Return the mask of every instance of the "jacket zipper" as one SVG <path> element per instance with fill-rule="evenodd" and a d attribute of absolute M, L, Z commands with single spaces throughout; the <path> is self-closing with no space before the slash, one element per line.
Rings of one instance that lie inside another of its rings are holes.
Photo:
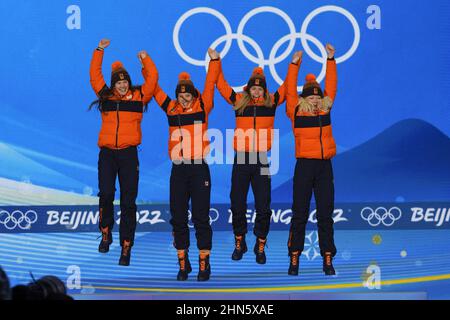
<path fill-rule="evenodd" d="M 254 120 L 253 123 L 254 127 L 253 138 L 253 151 L 256 151 L 256 106 L 254 106 L 253 119 Z"/>
<path fill-rule="evenodd" d="M 322 123 L 321 116 L 319 113 L 318 117 L 319 117 L 320 134 L 320 139 L 321 153 L 322 161 L 324 158 L 323 144 L 322 141 Z"/>
<path fill-rule="evenodd" d="M 178 120 L 178 124 L 180 132 L 181 150 L 181 155 L 182 159 L 184 157 L 183 150 L 183 137 L 181 125 L 180 115 L 178 112 L 177 116 Z"/>
<path fill-rule="evenodd" d="M 119 104 L 121 103 L 117 102 L 116 107 L 117 120 L 116 135 L 116 148 L 118 148 L 118 139 L 119 123 L 119 119 L 120 121 L 119 114 Z"/>

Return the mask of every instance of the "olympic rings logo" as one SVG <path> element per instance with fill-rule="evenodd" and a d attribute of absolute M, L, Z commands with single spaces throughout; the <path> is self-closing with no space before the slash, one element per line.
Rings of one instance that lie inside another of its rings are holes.
<path fill-rule="evenodd" d="M 303 22 L 298 33 L 291 18 L 283 11 L 277 8 L 269 6 L 264 6 L 256 8 L 248 12 L 241 20 L 238 26 L 236 33 L 233 33 L 230 23 L 224 15 L 218 11 L 207 7 L 200 7 L 189 10 L 180 17 L 176 23 L 173 32 L 173 42 L 176 50 L 183 60 L 195 66 L 204 66 L 207 70 L 209 61 L 209 57 L 207 53 L 204 59 L 195 59 L 189 56 L 181 47 L 179 39 L 180 30 L 184 22 L 191 16 L 201 13 L 209 14 L 217 18 L 223 25 L 225 29 L 225 35 L 218 38 L 209 46 L 214 49 L 219 45 L 225 42 L 224 48 L 220 53 L 223 60 L 231 48 L 232 40 L 237 40 L 238 46 L 242 53 L 247 59 L 263 68 L 267 65 L 273 78 L 280 86 L 283 82 L 276 70 L 276 65 L 290 55 L 294 48 L 296 40 L 300 39 L 305 52 L 310 58 L 317 62 L 322 64 L 322 69 L 316 81 L 320 82 L 325 78 L 327 55 L 324 45 L 315 37 L 307 33 L 308 27 L 312 20 L 321 13 L 328 12 L 335 12 L 341 14 L 349 20 L 354 30 L 354 40 L 349 50 L 341 56 L 336 58 L 336 63 L 341 63 L 349 59 L 356 51 L 359 45 L 360 39 L 360 29 L 358 23 L 352 14 L 348 11 L 339 6 L 327 5 L 318 8 L 309 13 Z M 272 48 L 268 59 L 265 58 L 261 48 L 256 41 L 243 33 L 246 25 L 251 18 L 260 13 L 272 13 L 282 18 L 286 23 L 289 29 L 289 33 L 278 40 Z M 315 45 L 320 50 L 320 56 L 314 53 L 310 47 L 309 42 Z M 279 48 L 287 42 L 289 42 L 285 51 L 281 54 L 277 55 Z M 249 44 L 256 53 L 256 56 L 251 54 L 246 47 L 245 43 Z M 244 86 L 232 87 L 236 91 L 242 91 Z M 299 86 L 297 90 L 302 92 L 303 86 Z"/>
<path fill-rule="evenodd" d="M 36 222 L 38 218 L 38 216 L 36 212 L 32 210 L 29 210 L 24 213 L 20 210 L 16 210 L 11 213 L 2 209 L 0 212 L 0 225 L 4 225 L 5 228 L 9 230 L 13 230 L 17 228 L 17 227 L 23 230 L 29 230 L 32 224 Z"/>
<path fill-rule="evenodd" d="M 218 210 L 214 208 L 210 208 L 209 213 L 209 221 L 210 225 L 215 222 L 219 219 L 219 212 Z M 188 210 L 188 222 L 189 220 L 188 227 L 190 228 L 194 228 L 194 225 L 191 223 L 192 219 L 192 215 L 191 210 Z"/>
<path fill-rule="evenodd" d="M 388 210 L 383 207 L 379 207 L 374 210 L 369 207 L 364 207 L 361 212 L 361 217 L 369 223 L 372 227 L 376 227 L 382 223 L 384 226 L 388 227 L 392 226 L 395 222 L 401 218 L 402 214 L 401 210 L 397 207 L 393 207 Z"/>

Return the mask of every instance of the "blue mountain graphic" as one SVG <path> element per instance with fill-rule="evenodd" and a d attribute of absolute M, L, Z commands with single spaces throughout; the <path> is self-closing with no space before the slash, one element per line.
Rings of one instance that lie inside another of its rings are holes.
<path fill-rule="evenodd" d="M 427 201 L 441 201 L 450 200 L 450 138 L 432 125 L 422 120 L 416 119 L 407 119 L 393 125 L 373 138 L 359 146 L 336 156 L 333 160 L 333 164 L 335 183 L 335 202 L 340 202 Z M 292 179 L 272 191 L 272 202 L 292 202 Z"/>

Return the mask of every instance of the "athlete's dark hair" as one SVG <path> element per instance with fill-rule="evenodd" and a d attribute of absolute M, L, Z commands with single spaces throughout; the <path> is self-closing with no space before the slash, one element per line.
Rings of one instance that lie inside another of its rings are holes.
<path fill-rule="evenodd" d="M 114 96 L 114 90 L 110 88 L 105 85 L 105 86 L 98 94 L 99 98 L 91 103 L 88 108 L 89 112 L 94 106 L 97 106 L 97 108 L 101 113 L 102 111 L 102 106 L 103 102 L 104 102 L 113 96 Z M 137 90 L 141 92 L 142 85 L 136 86 L 132 86 L 130 83 L 130 90 L 133 92 Z M 146 112 L 148 108 L 148 103 L 144 105 L 144 112 Z"/>

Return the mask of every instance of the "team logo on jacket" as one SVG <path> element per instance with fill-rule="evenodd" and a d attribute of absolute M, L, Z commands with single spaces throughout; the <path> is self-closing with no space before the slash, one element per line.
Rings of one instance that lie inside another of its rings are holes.
<path fill-rule="evenodd" d="M 205 181 L 204 183 L 207 188 L 209 185 L 209 181 Z"/>

